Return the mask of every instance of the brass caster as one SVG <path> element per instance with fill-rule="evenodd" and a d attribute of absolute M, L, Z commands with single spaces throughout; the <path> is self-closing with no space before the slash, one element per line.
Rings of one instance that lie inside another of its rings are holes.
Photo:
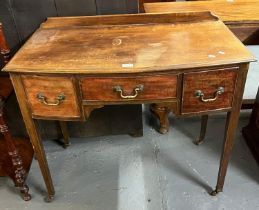
<path fill-rule="evenodd" d="M 24 194 L 23 196 L 23 200 L 26 201 L 30 201 L 31 199 L 31 195 L 29 194 Z"/>
<path fill-rule="evenodd" d="M 54 197 L 54 195 L 49 195 L 45 197 L 44 200 L 45 202 L 49 203 L 53 201 Z"/>
<path fill-rule="evenodd" d="M 168 129 L 163 127 L 160 127 L 159 132 L 159 133 L 164 134 L 168 132 Z"/>
<path fill-rule="evenodd" d="M 199 139 L 198 140 L 193 142 L 194 144 L 198 146 L 202 144 L 203 144 L 204 141 Z"/>
<path fill-rule="evenodd" d="M 211 196 L 215 196 L 220 192 L 222 192 L 222 190 L 214 189 L 216 190 L 213 190 L 210 194 Z"/>
<path fill-rule="evenodd" d="M 65 149 L 71 145 L 70 143 L 66 144 L 63 144 L 63 148 Z"/>
<path fill-rule="evenodd" d="M 27 201 L 31 200 L 31 195 L 29 193 L 29 189 L 27 185 L 26 184 L 20 188 L 20 193 L 21 191 L 22 195 L 24 201 Z"/>

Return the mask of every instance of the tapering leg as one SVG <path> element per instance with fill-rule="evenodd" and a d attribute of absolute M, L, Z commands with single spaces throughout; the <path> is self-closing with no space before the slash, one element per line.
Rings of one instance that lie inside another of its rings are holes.
<path fill-rule="evenodd" d="M 231 129 L 231 114 L 233 119 L 233 114 L 230 112 L 228 112 L 227 115 L 226 124 L 224 141 L 221 158 L 220 162 L 220 166 L 219 170 L 217 183 L 216 188 L 215 190 L 211 192 L 211 195 L 214 196 L 223 191 L 223 187 L 226 174 L 227 170 L 228 163 L 230 158 L 230 155 L 232 150 L 234 139 L 234 133 L 235 129 Z"/>
<path fill-rule="evenodd" d="M 69 136 L 68 128 L 67 127 L 67 123 L 64 121 L 59 121 L 60 128 L 63 136 L 64 142 L 64 143 L 63 147 L 66 148 L 70 145 Z"/>
<path fill-rule="evenodd" d="M 152 104 L 150 107 L 152 112 L 154 113 L 159 120 L 160 124 L 159 131 L 161 134 L 164 134 L 168 132 L 169 128 L 169 124 L 168 115 L 170 112 L 171 111 L 169 107 L 158 104 Z"/>
<path fill-rule="evenodd" d="M 38 132 L 38 127 L 35 120 L 31 118 L 31 114 L 27 106 L 26 101 L 26 95 L 23 88 L 22 82 L 20 76 L 15 74 L 10 74 L 11 78 L 19 104 L 20 108 L 26 128 L 36 155 L 45 183 L 47 190 L 47 196 L 45 200 L 48 202 L 52 201 L 53 198 L 55 193 L 53 184 L 46 157 L 44 149 Z"/>
<path fill-rule="evenodd" d="M 247 72 L 249 65 L 245 64 L 241 65 L 239 70 L 238 75 L 235 94 L 233 98 L 232 106 L 232 110 L 227 113 L 227 117 L 225 130 L 225 134 L 223 147 L 221 157 L 219 170 L 218 175 L 217 184 L 215 190 L 211 192 L 211 195 L 215 196 L 216 195 L 223 190 L 224 183 L 228 165 L 233 146 L 235 134 L 236 129 L 238 124 L 239 116 L 240 111 L 242 103 L 242 99 Z"/>
<path fill-rule="evenodd" d="M 201 122 L 200 135 L 198 139 L 194 142 L 194 144 L 199 145 L 203 143 L 206 133 L 207 128 L 208 116 L 209 115 L 202 115 L 201 118 Z"/>

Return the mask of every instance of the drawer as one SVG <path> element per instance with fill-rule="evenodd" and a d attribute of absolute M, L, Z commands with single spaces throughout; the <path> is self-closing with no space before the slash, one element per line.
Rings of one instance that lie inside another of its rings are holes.
<path fill-rule="evenodd" d="M 81 78 L 80 85 L 81 83 L 82 99 L 88 101 L 97 101 L 116 102 L 128 100 L 141 101 L 150 100 L 169 99 L 176 98 L 177 82 L 177 75 L 159 75 L 155 76 L 119 77 L 110 77 L 112 78 L 104 77 L 89 77 Z"/>
<path fill-rule="evenodd" d="M 232 68 L 230 69 L 224 69 L 212 71 L 202 72 L 198 72 L 188 73 L 184 74 L 183 81 L 182 111 L 182 113 L 187 113 L 204 112 L 208 111 L 228 108 L 232 107 L 232 103 L 235 87 L 237 76 L 237 68 Z"/>
<path fill-rule="evenodd" d="M 32 114 L 35 118 L 39 117 L 45 118 L 43 117 L 62 118 L 68 118 L 66 119 L 79 118 L 80 116 L 80 110 L 78 106 L 78 102 L 74 85 L 74 82 L 72 78 L 62 77 L 35 76 L 22 76 L 22 78 L 25 90 L 27 96 L 27 100 L 30 106 Z"/>

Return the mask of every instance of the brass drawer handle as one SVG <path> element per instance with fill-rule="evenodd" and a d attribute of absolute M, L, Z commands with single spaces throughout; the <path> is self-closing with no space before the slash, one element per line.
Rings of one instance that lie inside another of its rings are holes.
<path fill-rule="evenodd" d="M 118 85 L 113 87 L 113 91 L 118 92 L 120 93 L 120 97 L 124 99 L 133 99 L 137 97 L 139 92 L 143 91 L 144 89 L 144 85 L 140 84 L 141 85 L 137 85 L 134 89 L 134 95 L 125 95 L 123 94 L 123 90 L 121 86 Z"/>
<path fill-rule="evenodd" d="M 39 101 L 44 104 L 48 106 L 58 106 L 61 102 L 65 100 L 65 95 L 62 93 L 57 96 L 55 100 L 55 102 L 48 102 L 47 98 L 41 93 L 38 93 L 37 96 L 36 96 Z"/>
<path fill-rule="evenodd" d="M 224 91 L 224 87 L 219 87 L 214 94 L 214 98 L 210 98 L 206 99 L 204 98 L 204 94 L 201 90 L 197 90 L 195 91 L 195 95 L 198 99 L 199 97 L 201 101 L 205 103 L 209 102 L 213 102 L 214 101 L 218 98 L 219 95 L 223 94 L 225 90 Z"/>

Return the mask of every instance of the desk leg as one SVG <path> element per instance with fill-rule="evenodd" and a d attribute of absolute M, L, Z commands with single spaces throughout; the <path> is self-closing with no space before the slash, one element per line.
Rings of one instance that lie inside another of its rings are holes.
<path fill-rule="evenodd" d="M 69 134 L 67 126 L 67 123 L 64 121 L 58 121 L 59 123 L 60 129 L 62 133 L 64 141 L 63 148 L 67 148 L 70 144 L 69 138 Z"/>
<path fill-rule="evenodd" d="M 48 194 L 45 200 L 48 202 L 52 201 L 53 198 L 55 193 L 53 184 L 46 157 L 44 149 L 38 132 L 38 127 L 35 120 L 33 119 L 32 119 L 30 111 L 28 108 L 27 104 L 25 91 L 24 91 L 22 83 L 20 76 L 15 74 L 11 74 L 10 76 L 15 90 L 16 95 L 25 124 L 31 142 L 38 161 L 40 169 L 44 179 Z"/>
<path fill-rule="evenodd" d="M 171 109 L 169 107 L 162 105 L 164 104 L 159 105 L 161 104 L 152 104 L 150 107 L 151 110 L 159 120 L 160 124 L 159 132 L 162 134 L 163 134 L 167 133 L 169 129 L 169 125 L 168 114 L 170 113 Z"/>
<path fill-rule="evenodd" d="M 201 122 L 200 135 L 198 139 L 194 142 L 194 144 L 199 145 L 203 143 L 204 141 L 205 136 L 206 134 L 208 119 L 208 115 L 202 115 L 201 118 Z"/>
<path fill-rule="evenodd" d="M 227 117 L 225 130 L 225 134 L 223 147 L 221 157 L 216 188 L 215 190 L 211 192 L 211 195 L 215 196 L 216 195 L 223 190 L 224 183 L 228 165 L 231 153 L 233 146 L 236 129 L 238 124 L 240 109 L 241 109 L 243 93 L 246 79 L 247 72 L 249 65 L 244 64 L 240 66 L 240 69 L 238 75 L 236 87 L 236 91 L 233 98 L 233 103 L 232 110 L 227 113 Z"/>

